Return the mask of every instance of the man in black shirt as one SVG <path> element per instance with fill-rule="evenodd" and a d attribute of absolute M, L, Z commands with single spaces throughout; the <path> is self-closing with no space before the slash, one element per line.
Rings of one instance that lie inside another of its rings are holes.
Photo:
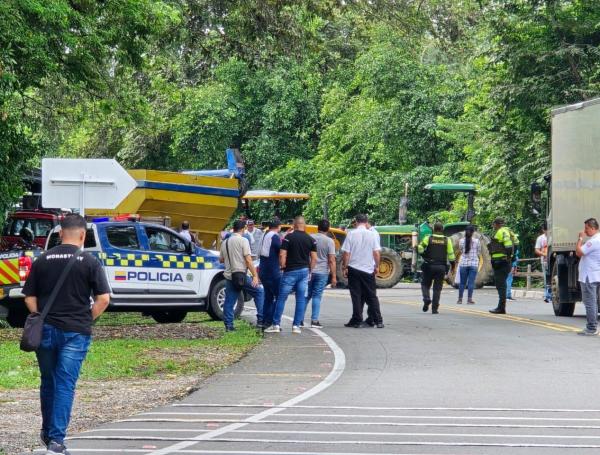
<path fill-rule="evenodd" d="M 295 290 L 296 304 L 292 332 L 296 334 L 300 334 L 305 311 L 309 277 L 311 270 L 315 267 L 317 260 L 317 250 L 316 241 L 305 232 L 305 220 L 301 215 L 294 219 L 294 230 L 283 238 L 280 253 L 280 266 L 283 271 L 280 282 L 279 293 L 273 317 L 273 324 L 264 331 L 270 333 L 281 332 L 281 321 L 287 298 L 291 292 Z"/>
<path fill-rule="evenodd" d="M 105 273 L 99 261 L 89 253 L 82 253 L 75 260 L 44 322 L 42 342 L 36 353 L 41 375 L 40 395 L 42 416 L 41 439 L 47 447 L 46 455 L 69 454 L 64 445 L 64 441 L 70 418 L 76 384 L 82 363 L 87 353 L 91 340 L 91 327 L 94 319 L 100 316 L 108 306 L 110 289 Z M 84 244 L 86 232 L 86 221 L 79 215 L 67 215 L 61 223 L 61 244 L 51 249 L 42 255 L 34 262 L 24 287 L 25 302 L 30 312 L 42 311 L 56 284 L 73 255 L 79 253 Z M 91 296 L 95 297 L 92 305 Z"/>

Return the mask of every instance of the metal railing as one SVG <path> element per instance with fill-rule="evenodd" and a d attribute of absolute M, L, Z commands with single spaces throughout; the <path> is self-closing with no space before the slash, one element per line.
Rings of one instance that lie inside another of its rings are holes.
<path fill-rule="evenodd" d="M 519 259 L 517 263 L 517 271 L 512 275 L 515 277 L 520 277 L 518 278 L 526 277 L 526 289 L 527 291 L 531 290 L 532 279 L 538 279 L 543 280 L 543 273 L 541 269 L 541 262 L 539 257 L 534 258 L 527 258 Z"/>

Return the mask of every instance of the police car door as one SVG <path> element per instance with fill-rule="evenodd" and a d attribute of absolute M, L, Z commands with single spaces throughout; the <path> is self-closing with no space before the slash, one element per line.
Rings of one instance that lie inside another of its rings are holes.
<path fill-rule="evenodd" d="M 188 298 L 192 299 L 197 297 L 200 279 L 200 271 L 194 256 L 190 255 L 187 251 L 187 246 L 184 240 L 173 231 L 159 226 L 145 225 L 144 230 L 147 247 L 150 258 L 147 281 L 150 294 L 162 294 L 166 296 L 176 296 L 183 299 Z"/>
<path fill-rule="evenodd" d="M 136 224 L 128 224 L 113 223 L 102 226 L 102 224 L 97 226 L 98 233 L 104 246 L 102 254 L 100 258 L 104 264 L 106 273 L 115 298 L 130 298 L 134 296 L 140 297 L 148 293 L 148 287 L 146 281 L 140 280 L 138 276 L 139 272 L 144 270 L 143 265 L 147 255 L 141 245 L 138 227 Z"/>

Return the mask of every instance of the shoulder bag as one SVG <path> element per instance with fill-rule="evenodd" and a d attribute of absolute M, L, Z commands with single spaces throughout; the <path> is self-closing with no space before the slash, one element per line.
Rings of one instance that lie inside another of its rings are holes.
<path fill-rule="evenodd" d="M 55 285 L 52 292 L 41 313 L 37 312 L 28 315 L 25 324 L 20 344 L 20 350 L 27 352 L 32 352 L 37 350 L 40 346 L 43 334 L 43 323 L 55 300 L 59 291 L 63 284 L 70 270 L 82 252 L 79 249 L 70 259 Z"/>

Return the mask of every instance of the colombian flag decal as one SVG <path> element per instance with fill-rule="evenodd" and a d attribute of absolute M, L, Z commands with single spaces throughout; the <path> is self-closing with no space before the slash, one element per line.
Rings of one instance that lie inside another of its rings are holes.
<path fill-rule="evenodd" d="M 126 272 L 124 271 L 116 271 L 115 274 L 115 280 L 118 281 L 126 281 Z"/>

